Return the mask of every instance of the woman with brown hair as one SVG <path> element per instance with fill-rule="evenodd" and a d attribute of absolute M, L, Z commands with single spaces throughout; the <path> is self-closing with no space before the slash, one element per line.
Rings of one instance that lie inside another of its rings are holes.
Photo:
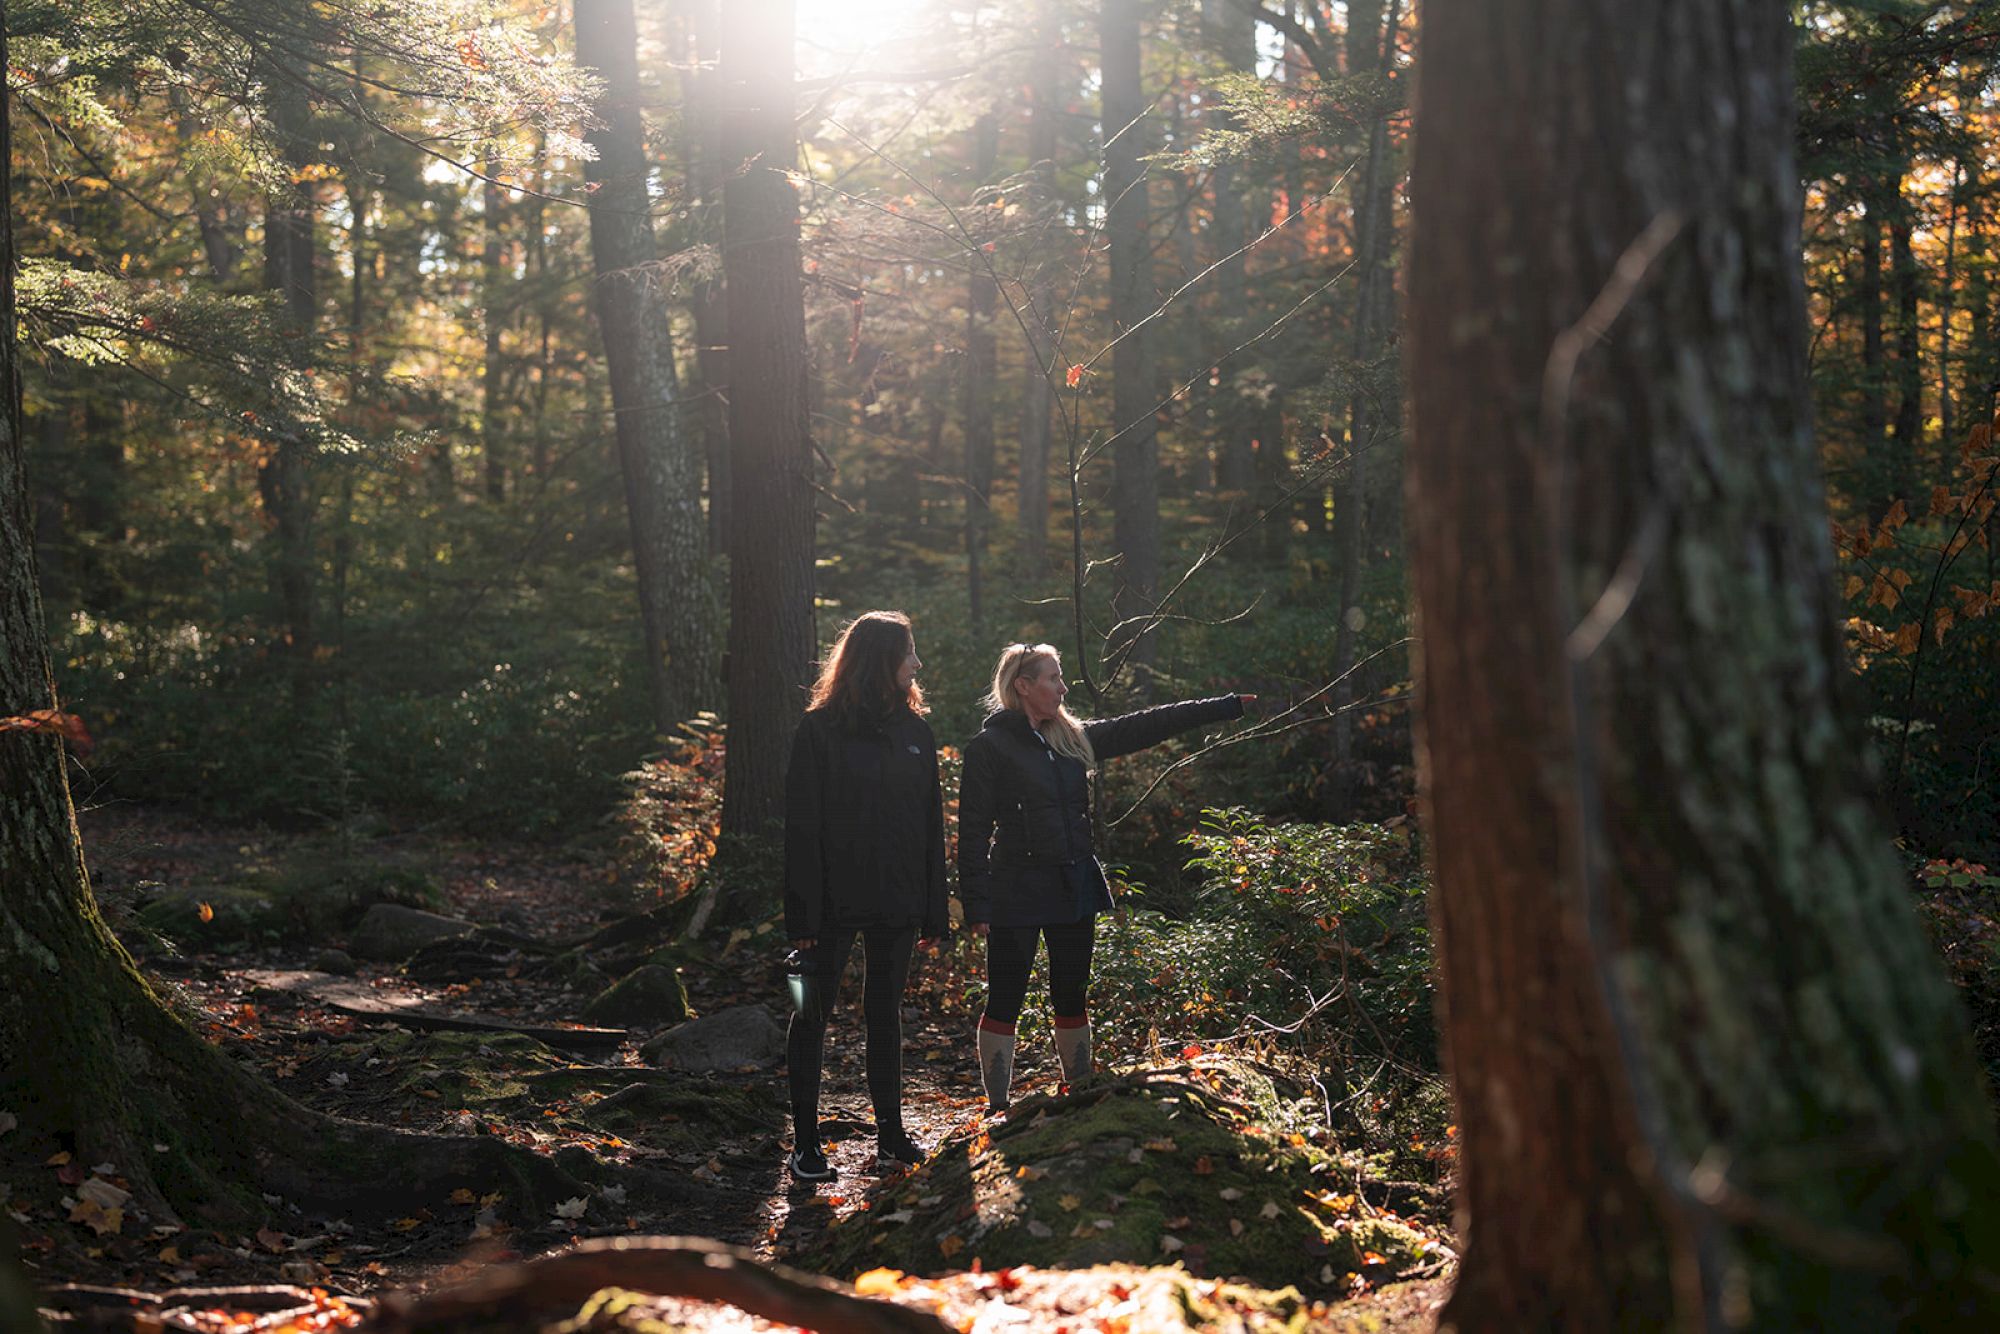
<path fill-rule="evenodd" d="M 821 1150 L 818 1117 L 824 1036 L 842 973 L 858 935 L 863 945 L 867 1081 L 875 1115 L 879 1162 L 914 1164 L 926 1156 L 902 1127 L 900 1005 L 915 942 L 942 936 L 946 923 L 943 820 L 936 746 L 916 674 L 921 668 L 909 619 L 899 612 L 865 612 L 842 630 L 828 655 L 795 738 L 786 784 L 785 912 L 798 1000 L 786 1043 L 795 1143 L 787 1165 L 800 1180 L 823 1180 L 835 1174 Z"/>
<path fill-rule="evenodd" d="M 1047 644 L 1014 644 L 1002 652 L 987 700 L 992 711 L 979 735 L 965 746 L 959 811 L 958 862 L 961 898 L 971 931 L 987 937 L 987 1001 L 977 1027 L 978 1057 L 990 1111 L 1008 1107 L 1018 1019 L 1036 952 L 1045 938 L 1055 1043 L 1064 1083 L 1074 1084 L 1092 1069 L 1086 1001 L 1096 913 L 1113 907 L 1108 882 L 1093 852 L 1088 793 L 1089 773 L 1106 760 L 1137 751 L 1202 724 L 1240 718 L 1253 695 L 1231 695 L 1154 707 L 1114 718 L 1082 722 L 1063 705 L 1067 691 L 1057 650 Z"/>

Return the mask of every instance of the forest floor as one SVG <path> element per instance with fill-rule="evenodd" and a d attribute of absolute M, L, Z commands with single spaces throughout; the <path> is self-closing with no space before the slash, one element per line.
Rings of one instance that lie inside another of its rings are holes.
<path fill-rule="evenodd" d="M 334 1217 L 267 1194 L 272 1220 L 252 1236 L 192 1226 L 94 1228 L 74 1204 L 79 1184 L 116 1175 L 0 1137 L 0 1190 L 35 1285 L 88 1284 L 144 1291 L 291 1283 L 352 1297 L 443 1289 L 496 1261 L 548 1253 L 593 1238 L 647 1235 L 709 1237 L 803 1270 L 867 1267 L 866 1215 L 906 1222 L 949 1189 L 971 1191 L 988 1139 L 966 1005 L 967 948 L 919 955 L 904 1010 L 906 1124 L 918 1143 L 955 1154 L 953 1186 L 935 1160 L 907 1175 L 878 1167 L 862 1062 L 857 984 L 850 980 L 828 1035 L 822 1118 L 835 1180 L 814 1186 L 792 1181 L 783 1165 L 790 1138 L 781 1066 L 769 1063 L 700 1075 L 657 1070 L 640 1052 L 647 1030 L 589 1052 L 508 1032 L 426 1031 L 327 1005 L 315 969 L 344 938 L 283 897 L 334 854 L 322 837 L 222 826 L 164 809 L 111 805 L 80 817 L 94 882 L 108 919 L 136 944 L 146 970 L 208 1036 L 304 1105 L 349 1118 L 430 1133 L 498 1136 L 563 1164 L 589 1163 L 590 1190 L 565 1200 L 522 1202 L 479 1183 L 380 1217 Z M 1128 1197 L 1115 1193 L 1081 1211 L 1106 1213 L 1052 1264 L 986 1264 L 948 1220 L 918 1248 L 932 1263 L 881 1260 L 863 1289 L 936 1311 L 958 1329 L 1117 1330 L 1184 1328 L 1427 1331 L 1449 1288 L 1450 1261 L 1436 1224 L 1411 1216 L 1426 1264 L 1392 1262 L 1362 1246 L 1352 1274 L 1300 1255 L 1297 1292 L 1230 1284 L 1226 1268 L 1204 1276 L 1205 1247 L 1167 1238 L 1148 1254 L 1118 1254 L 1113 1215 Z M 546 941 L 575 941 L 634 910 L 608 854 L 492 839 L 405 835 L 375 841 L 370 856 L 420 868 L 444 895 L 436 910 Z M 485 975 L 417 981 L 399 966 L 359 962 L 342 982 L 385 1003 L 545 1032 L 572 1025 L 607 979 L 570 954 L 522 955 Z M 757 1003 L 782 1011 L 779 931 L 771 925 L 718 933 L 680 969 L 697 1016 Z M 268 887 L 292 928 L 210 941 L 202 932 L 225 921 L 232 885 Z M 1023 1048 L 1014 1118 L 1033 1112 L 1030 1130 L 1069 1104 L 1057 1095 L 1053 1055 Z M 782 1329 L 737 1311 L 655 1299 L 646 1328 Z M 173 949 L 133 927 L 135 904 L 179 896 L 199 909 Z M 1180 1070 L 1173 1089 L 1228 1104 L 1220 1071 Z M 625 1169 L 635 1182 L 673 1177 L 684 1188 L 669 1196 L 620 1183 Z M 589 1329 L 627 1328 L 631 1310 L 592 1316 Z M 1027 1164 L 1001 1177 L 1043 1176 Z M 1166 1220 L 1192 1238 L 1187 1216 Z"/>

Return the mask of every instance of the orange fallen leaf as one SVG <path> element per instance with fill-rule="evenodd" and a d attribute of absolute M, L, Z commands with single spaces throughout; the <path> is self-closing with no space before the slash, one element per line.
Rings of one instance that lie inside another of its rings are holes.
<path fill-rule="evenodd" d="M 948 1234 L 939 1241 L 938 1249 L 945 1258 L 950 1259 L 963 1249 L 965 1244 L 964 1240 L 956 1234 Z"/>
<path fill-rule="evenodd" d="M 200 921 L 204 923 L 212 922 L 215 916 L 215 912 L 211 904 L 205 901 L 198 904 L 197 913 Z"/>

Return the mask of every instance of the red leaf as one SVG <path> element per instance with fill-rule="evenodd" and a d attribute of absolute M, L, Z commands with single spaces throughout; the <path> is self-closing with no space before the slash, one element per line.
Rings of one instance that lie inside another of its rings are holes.
<path fill-rule="evenodd" d="M 52 733 L 70 742 L 80 756 L 87 756 L 95 744 L 80 716 L 51 709 L 39 709 L 21 715 L 0 719 L 0 732 L 15 731 L 28 731 Z"/>

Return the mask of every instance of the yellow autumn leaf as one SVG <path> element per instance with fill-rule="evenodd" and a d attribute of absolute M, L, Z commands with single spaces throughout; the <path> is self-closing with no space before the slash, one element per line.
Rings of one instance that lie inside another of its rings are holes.
<path fill-rule="evenodd" d="M 408 1231 L 420 1226 L 420 1220 L 413 1217 L 404 1217 L 394 1221 L 392 1225 L 397 1231 Z"/>
<path fill-rule="evenodd" d="M 1080 1197 L 1074 1194 L 1065 1194 L 1058 1198 L 1058 1205 L 1066 1212 L 1072 1212 L 1080 1207 L 1081 1202 Z"/>
<path fill-rule="evenodd" d="M 857 1295 L 872 1297 L 889 1296 L 900 1290 L 904 1277 L 903 1271 L 891 1268 L 874 1268 L 860 1275 L 853 1281 Z"/>
<path fill-rule="evenodd" d="M 470 1205 L 475 1203 L 477 1198 L 472 1191 L 466 1188 L 460 1188 L 452 1192 L 449 1198 L 451 1203 L 458 1205 Z"/>

